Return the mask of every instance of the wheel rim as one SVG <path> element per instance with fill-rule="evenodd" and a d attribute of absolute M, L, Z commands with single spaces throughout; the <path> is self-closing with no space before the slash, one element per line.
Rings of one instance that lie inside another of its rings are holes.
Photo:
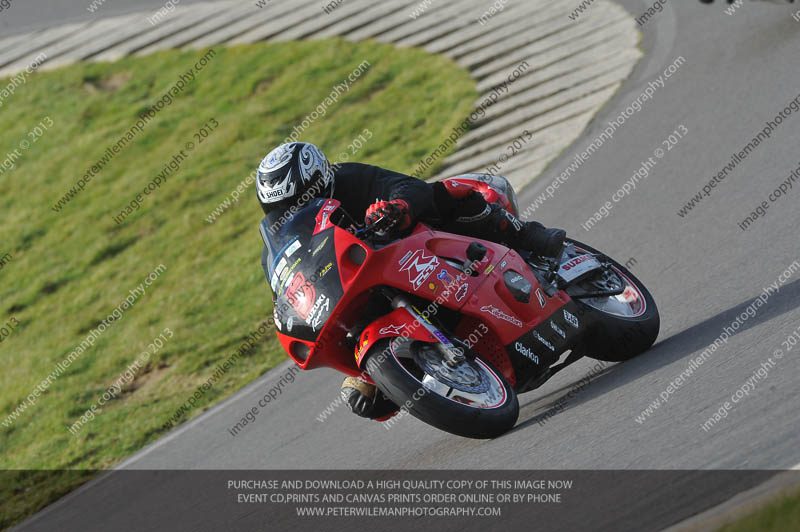
<path fill-rule="evenodd" d="M 447 365 L 433 344 L 422 342 L 412 344 L 409 350 L 414 358 L 398 357 L 393 342 L 391 352 L 400 365 L 412 378 L 420 384 L 420 389 L 428 393 L 432 392 L 444 398 L 472 408 L 485 409 L 499 408 L 507 401 L 507 393 L 504 384 L 492 368 L 478 358 L 472 360 L 467 359 L 453 367 Z"/>
<path fill-rule="evenodd" d="M 620 317 L 631 318 L 644 314 L 646 310 L 646 299 L 641 289 L 624 273 L 617 266 L 612 265 L 614 276 L 625 285 L 623 292 L 615 296 L 582 299 L 586 304 L 593 308 L 607 314 Z M 593 280 L 592 284 L 603 290 L 619 288 L 619 282 L 614 286 L 609 285 L 612 281 L 606 273 L 605 278 L 599 281 Z M 576 246 L 574 248 L 584 253 L 589 252 Z"/>
<path fill-rule="evenodd" d="M 625 284 L 624 291 L 620 294 L 613 296 L 594 298 L 589 298 L 582 300 L 588 305 L 604 313 L 615 316 L 630 318 L 636 317 L 642 315 L 646 310 L 646 300 L 642 292 L 634 282 L 617 268 L 612 266 L 614 272 L 622 279 Z"/>

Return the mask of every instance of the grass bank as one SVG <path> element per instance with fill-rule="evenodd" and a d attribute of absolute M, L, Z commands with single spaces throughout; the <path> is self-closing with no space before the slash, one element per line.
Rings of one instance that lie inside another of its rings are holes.
<path fill-rule="evenodd" d="M 4 190 L 0 202 L 4 222 L 0 228 L 0 311 L 6 332 L 0 346 L 0 469 L 7 470 L 0 492 L 0 526 L 10 526 L 138 449 L 232 393 L 286 358 L 271 333 L 261 339 L 223 373 L 217 367 L 234 354 L 272 309 L 260 264 L 261 243 L 257 228 L 261 213 L 251 186 L 234 202 L 235 190 L 255 168 L 265 153 L 302 126 L 300 139 L 315 142 L 335 161 L 345 157 L 410 173 L 468 113 L 477 94 L 468 73 L 445 58 L 410 49 L 397 50 L 387 45 L 333 40 L 214 48 L 213 52 L 167 52 L 110 63 L 81 64 L 33 76 L 3 103 L 0 149 Z M 183 404 L 213 378 L 194 405 L 175 415 Z M 357 150 L 350 146 L 367 128 L 371 136 Z M 350 77 L 349 87 L 332 99 L 332 91 Z"/>

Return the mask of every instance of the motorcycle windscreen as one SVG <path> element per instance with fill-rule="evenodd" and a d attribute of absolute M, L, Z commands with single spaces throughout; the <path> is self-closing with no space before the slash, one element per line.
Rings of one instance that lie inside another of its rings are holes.
<path fill-rule="evenodd" d="M 315 341 L 343 294 L 335 253 L 334 225 L 328 223 L 322 231 L 318 230 L 318 216 L 326 203 L 326 199 L 316 199 L 292 215 L 288 215 L 284 212 L 272 212 L 261 221 L 260 230 L 265 243 L 268 281 L 272 290 L 275 309 L 276 325 L 281 333 L 302 340 Z"/>

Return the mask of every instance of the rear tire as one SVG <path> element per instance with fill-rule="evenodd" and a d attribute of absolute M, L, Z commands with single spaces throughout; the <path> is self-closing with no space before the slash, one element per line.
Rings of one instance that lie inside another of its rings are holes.
<path fill-rule="evenodd" d="M 608 314 L 591 306 L 582 300 L 575 300 L 582 311 L 578 314 L 588 317 L 595 324 L 582 351 L 589 357 L 602 361 L 619 362 L 628 360 L 646 351 L 654 344 L 660 329 L 660 316 L 654 299 L 645 286 L 625 267 L 613 259 L 578 241 L 570 240 L 578 247 L 592 253 L 603 255 L 616 269 L 631 281 L 643 296 L 645 303 L 645 310 L 640 316 L 628 317 Z"/>
<path fill-rule="evenodd" d="M 424 347 L 427 343 L 399 338 L 383 339 L 377 342 L 366 355 L 365 368 L 372 379 L 383 393 L 396 404 L 406 408 L 413 416 L 430 425 L 450 433 L 469 438 L 485 439 L 498 437 L 512 428 L 518 419 L 519 405 L 516 394 L 501 373 L 482 360 L 476 362 L 489 372 L 504 391 L 501 402 L 490 408 L 470 406 L 446 397 L 423 386 L 420 380 L 409 372 L 400 360 L 407 361 L 415 359 L 412 350 Z"/>

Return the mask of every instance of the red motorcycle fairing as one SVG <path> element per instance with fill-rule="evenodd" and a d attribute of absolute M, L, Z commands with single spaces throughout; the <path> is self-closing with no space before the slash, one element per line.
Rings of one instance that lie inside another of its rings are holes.
<path fill-rule="evenodd" d="M 416 340 L 436 343 L 441 341 L 424 325 L 430 325 L 419 312 L 413 312 L 405 308 L 398 308 L 392 312 L 375 320 L 361 334 L 355 353 L 356 364 L 360 367 L 364 356 L 376 342 L 384 338 L 407 337 Z"/>
<path fill-rule="evenodd" d="M 409 236 L 376 250 L 332 221 L 339 202 L 328 200 L 310 205 L 292 219 L 315 225 L 304 229 L 289 224 L 281 238 L 289 243 L 298 239 L 302 261 L 290 263 L 294 268 L 276 294 L 278 338 L 290 357 L 304 370 L 325 366 L 353 376 L 361 374 L 359 364 L 366 350 L 363 337 L 359 339 L 360 351 L 355 358 L 346 336 L 360 319 L 373 287 L 386 286 L 415 295 L 432 303 L 419 305 L 421 312 L 432 307 L 447 308 L 462 314 L 464 320 L 485 324 L 491 332 L 492 341 L 485 340 L 479 347 L 494 346 L 492 364 L 513 382 L 512 373 L 521 369 L 526 373 L 543 371 L 557 360 L 564 347 L 568 348 L 577 330 L 566 328 L 562 322 L 556 323 L 557 330 L 567 334 L 556 339 L 551 329 L 559 309 L 571 301 L 565 292 L 558 292 L 552 297 L 547 296 L 525 260 L 517 253 L 502 245 L 465 236 L 434 231 L 419 223 Z M 305 295 L 303 287 L 287 288 L 302 274 L 305 279 L 313 279 L 320 265 L 326 266 L 332 259 L 333 265 L 317 287 L 311 309 L 298 302 L 297 295 Z M 391 322 L 391 318 L 381 317 L 369 328 L 368 347 L 388 333 L 379 331 L 385 327 L 413 324 L 417 319 L 396 311 L 388 316 L 403 317 L 403 322 Z M 467 247 L 477 240 L 486 247 L 486 253 L 481 261 L 471 264 L 466 255 Z M 528 286 L 527 300 L 509 289 L 509 278 Z M 277 239 L 274 261 L 280 262 L 284 241 Z M 424 327 L 417 326 L 418 339 L 433 342 Z M 510 361 L 505 363 L 499 355 L 498 345 L 503 347 Z M 471 330 L 458 327 L 459 335 L 468 336 Z M 291 318 L 295 328 L 285 326 Z M 319 300 L 326 304 L 318 309 Z M 300 312 L 308 313 L 304 319 Z"/>

